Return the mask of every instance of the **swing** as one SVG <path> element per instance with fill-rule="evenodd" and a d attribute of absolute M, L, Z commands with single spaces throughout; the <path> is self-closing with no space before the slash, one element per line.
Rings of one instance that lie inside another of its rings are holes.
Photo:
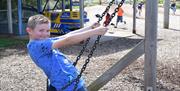
<path fill-rule="evenodd" d="M 99 43 L 101 36 L 100 34 L 95 41 L 90 52 L 89 53 L 87 59 L 86 58 L 85 62 L 82 67 L 79 74 L 76 79 L 72 80 L 72 81 L 61 88 L 62 91 L 72 84 L 74 81 L 75 83 L 75 85 L 73 91 L 76 91 L 78 84 L 83 72 L 84 72 L 87 66 L 90 61 L 91 56 L 92 57 L 98 43 Z M 118 6 L 114 11 L 109 17 L 109 18 L 106 19 L 106 24 L 104 24 L 105 27 L 108 26 L 112 19 L 118 11 L 118 8 L 122 6 L 125 0 L 122 0 L 118 5 Z M 81 56 L 84 52 L 90 40 L 90 38 L 88 38 L 83 46 L 83 47 L 80 52 L 78 56 L 76 58 L 75 63 L 74 61 L 73 65 L 76 66 L 81 57 Z M 106 14 L 107 14 L 110 8 L 114 2 L 116 0 L 112 0 L 106 8 L 105 10 L 99 18 L 97 22 L 98 23 L 100 23 L 105 15 Z"/>

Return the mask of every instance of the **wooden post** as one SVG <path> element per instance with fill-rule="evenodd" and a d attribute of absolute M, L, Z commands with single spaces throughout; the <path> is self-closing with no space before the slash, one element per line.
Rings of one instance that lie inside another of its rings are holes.
<path fill-rule="evenodd" d="M 144 40 L 143 40 L 135 47 L 127 54 L 122 58 L 115 64 L 109 69 L 105 72 L 102 74 L 104 75 L 102 75 L 88 86 L 88 91 L 97 91 L 102 87 L 113 78 L 117 75 L 125 68 L 133 62 L 138 58 L 144 54 Z"/>
<path fill-rule="evenodd" d="M 80 0 L 80 24 L 81 28 L 84 27 L 84 0 Z"/>
<path fill-rule="evenodd" d="M 133 0 L 133 31 L 132 31 L 135 35 L 136 33 L 136 15 L 137 11 L 136 6 L 136 0 Z"/>
<path fill-rule="evenodd" d="M 144 91 L 156 91 L 156 64 L 157 48 L 157 16 L 158 18 L 157 14 L 158 0 L 146 0 L 146 4 L 145 21 L 145 60 L 144 73 L 145 87 Z"/>
<path fill-rule="evenodd" d="M 7 0 L 7 6 L 8 10 L 7 14 L 8 18 L 8 29 L 10 34 L 13 34 L 12 23 L 12 11 L 11 4 L 11 0 Z"/>
<path fill-rule="evenodd" d="M 100 6 L 102 3 L 102 1 L 100 0 L 99 1 Z"/>
<path fill-rule="evenodd" d="M 164 4 L 164 28 L 168 29 L 169 27 L 169 14 L 170 4 L 170 0 L 163 0 L 165 1 Z"/>

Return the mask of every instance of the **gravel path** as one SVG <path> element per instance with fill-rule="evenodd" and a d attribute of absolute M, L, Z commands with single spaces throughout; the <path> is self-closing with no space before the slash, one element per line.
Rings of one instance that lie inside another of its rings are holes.
<path fill-rule="evenodd" d="M 102 39 L 95 52 L 86 70 L 83 75 L 87 86 L 96 79 L 120 59 L 127 53 L 139 42 L 143 39 L 144 33 L 144 19 L 137 19 L 137 31 L 138 35 L 131 34 L 132 26 L 132 18 L 130 16 L 126 16 L 123 18 L 127 21 L 127 25 L 121 25 L 116 29 L 113 28 L 113 26 L 109 26 L 110 30 Z M 42 71 L 33 63 L 26 51 L 25 45 L 20 45 L 22 46 L 18 46 L 4 49 L 0 49 L 0 91 L 45 91 L 46 87 L 46 77 Z M 163 91 L 180 91 L 180 25 L 180 16 L 170 16 L 171 20 L 170 21 L 170 29 L 163 29 L 162 26 L 163 22 L 162 21 L 162 14 L 159 14 L 158 27 L 158 33 L 157 66 L 157 77 L 158 87 Z M 143 80 L 144 72 L 143 74 L 144 66 L 143 68 L 144 62 L 144 56 L 142 56 L 129 66 L 125 69 L 118 75 L 109 82 L 104 87 L 99 90 L 102 91 L 143 91 Z M 78 53 L 82 47 L 82 45 L 75 45 L 64 48 L 60 49 L 63 52 L 72 60 L 78 55 Z M 97 6 L 95 7 L 90 7 L 85 9 L 89 11 L 89 17 L 94 17 L 93 13 L 91 13 L 94 9 L 103 10 L 104 6 Z M 88 54 L 89 50 L 87 49 L 85 53 L 77 66 L 80 69 L 82 65 Z M 89 48 L 93 45 L 92 40 L 88 47 Z M 125 7 L 130 8 L 131 6 L 125 5 Z M 127 11 L 127 14 L 131 11 Z M 89 22 L 92 23 L 93 20 Z M 115 22 L 115 20 L 112 21 Z"/>

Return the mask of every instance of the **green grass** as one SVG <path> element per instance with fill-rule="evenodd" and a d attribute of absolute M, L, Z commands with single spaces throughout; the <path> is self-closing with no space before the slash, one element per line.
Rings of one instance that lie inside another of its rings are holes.
<path fill-rule="evenodd" d="M 15 46 L 22 45 L 26 45 L 28 41 L 29 40 L 23 39 L 17 39 L 4 37 L 2 38 L 1 36 L 0 41 L 0 48 L 5 48 Z"/>
<path fill-rule="evenodd" d="M 176 5 L 177 9 L 180 9 L 180 2 L 177 2 Z"/>
<path fill-rule="evenodd" d="M 180 9 L 180 1 L 176 1 L 176 8 L 179 9 Z M 164 1 L 165 0 L 159 0 L 158 3 L 162 5 L 163 5 Z"/>

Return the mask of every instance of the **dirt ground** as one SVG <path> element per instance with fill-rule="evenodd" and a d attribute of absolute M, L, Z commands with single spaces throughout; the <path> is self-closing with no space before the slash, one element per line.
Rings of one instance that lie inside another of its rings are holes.
<path fill-rule="evenodd" d="M 132 6 L 128 5 L 123 6 L 128 9 L 126 10 L 124 19 L 125 19 L 127 23 L 126 25 L 120 24 L 117 29 L 112 26 L 108 26 L 109 30 L 107 34 L 103 37 L 94 54 L 83 75 L 87 86 L 96 79 L 117 62 L 144 38 L 144 20 L 142 15 L 142 19 L 137 19 L 137 35 L 132 34 L 132 16 L 130 12 Z M 18 45 L 10 48 L 0 49 L 0 91 L 46 91 L 46 77 L 44 73 L 33 63 L 30 57 L 27 52 L 26 45 Z M 157 90 L 164 91 L 180 91 L 180 25 L 180 15 L 170 15 L 170 29 L 165 29 L 162 27 L 163 23 L 163 19 L 162 14 L 158 14 L 158 26 L 157 59 Z M 105 85 L 98 91 L 143 91 L 144 85 L 144 55 L 143 55 L 121 72 L 114 78 Z M 78 45 L 71 46 L 64 48 L 59 49 L 66 54 L 70 59 L 75 60 L 75 59 L 82 47 L 82 43 Z M 100 13 L 103 9 L 104 11 L 105 6 L 95 6 L 84 9 L 87 10 L 90 18 L 92 18 L 91 23 L 96 19 L 93 14 L 94 10 L 98 9 Z M 77 66 L 80 69 L 84 62 L 92 45 L 94 41 L 92 37 L 92 40 L 89 45 Z M 115 20 L 111 21 L 115 23 Z M 180 13 L 178 10 L 177 13 Z"/>

